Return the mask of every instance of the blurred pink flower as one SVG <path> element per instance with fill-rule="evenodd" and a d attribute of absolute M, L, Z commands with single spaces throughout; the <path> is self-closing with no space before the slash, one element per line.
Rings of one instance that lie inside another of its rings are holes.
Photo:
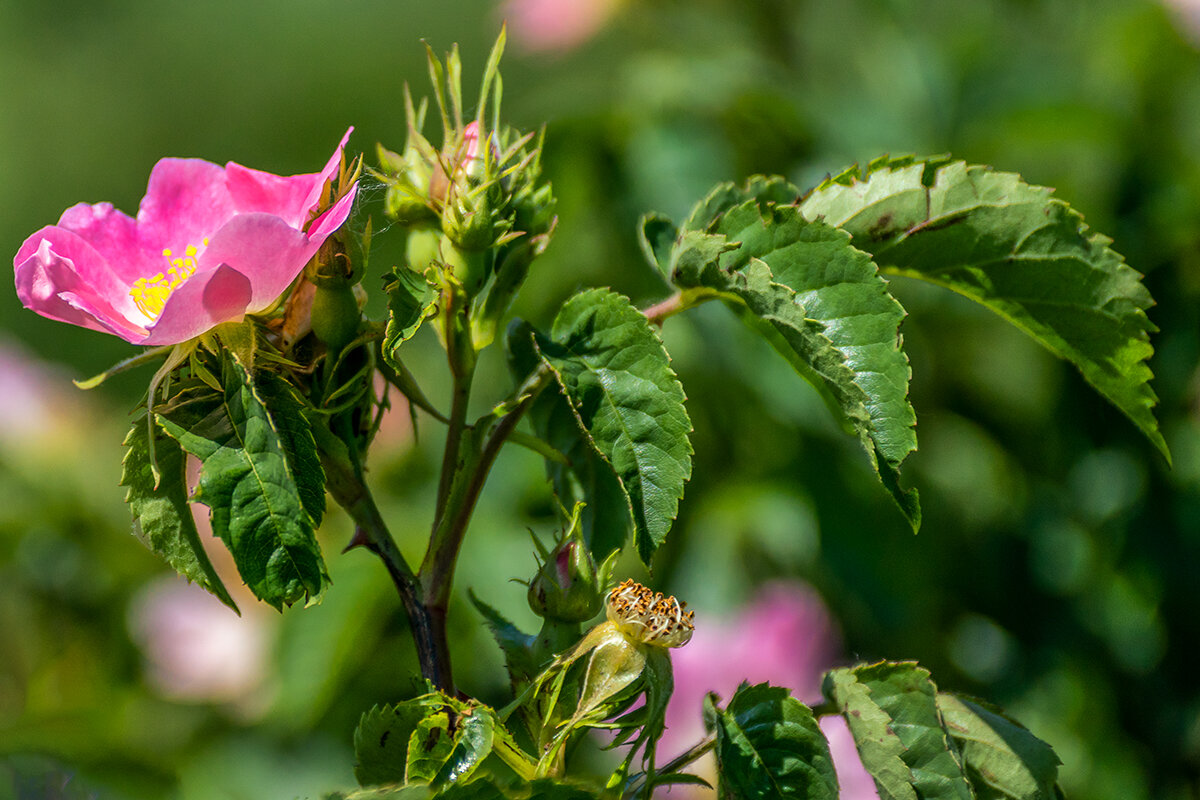
<path fill-rule="evenodd" d="M 779 583 L 766 585 L 738 616 L 724 621 L 705 616 L 697 620 L 694 636 L 687 646 L 671 652 L 676 687 L 666 711 L 667 732 L 659 743 L 659 763 L 665 762 L 700 741 L 705 735 L 701 711 L 704 696 L 712 690 L 727 702 L 742 681 L 763 682 L 790 688 L 796 698 L 811 705 L 821 701 L 820 685 L 823 672 L 834 664 L 840 649 L 839 635 L 827 609 L 813 590 L 802 585 Z M 843 800 L 874 800 L 877 796 L 873 782 L 862 766 L 848 730 L 841 718 L 825 717 L 819 723 L 829 741 Z M 701 788 L 680 786 L 669 790 L 672 797 L 702 797 L 711 794 Z M 712 761 L 701 761 L 689 768 L 713 782 L 715 773 Z"/>
<path fill-rule="evenodd" d="M 140 645 L 147 662 L 147 680 L 164 696 L 178 700 L 200 702 L 231 702 L 250 699 L 260 688 L 266 676 L 271 640 L 270 620 L 264 618 L 252 604 L 243 605 L 249 612 L 241 618 L 199 586 L 169 576 L 150 584 L 134 598 L 130 609 L 129 626 L 133 638 Z"/>
<path fill-rule="evenodd" d="M 1178 22 L 1185 32 L 1191 36 L 1194 42 L 1200 42 L 1200 0 L 1164 0 L 1164 5 L 1175 13 Z"/>
<path fill-rule="evenodd" d="M 67 427 L 74 433 L 78 423 L 83 423 L 83 409 L 76 393 L 66 393 L 67 378 L 50 365 L 40 361 L 18 344 L 7 339 L 0 339 L 0 446 L 30 447 L 37 441 L 44 441 L 55 434 L 60 426 Z"/>
<path fill-rule="evenodd" d="M 577 47 L 598 32 L 616 12 L 621 4 L 620 0 L 505 0 L 501 11 L 516 42 L 529 51 L 566 51 Z"/>
<path fill-rule="evenodd" d="M 80 203 L 65 211 L 57 224 L 43 228 L 25 241 L 14 259 L 16 290 L 23 305 L 43 316 L 118 336 L 134 344 L 156 345 L 175 344 L 199 336 L 216 325 L 261 311 L 274 303 L 325 241 L 348 218 L 356 191 L 351 191 L 304 230 L 319 202 L 324 184 L 337 174 L 341 152 L 350 134 L 349 129 L 322 172 L 284 177 L 229 163 L 224 167 L 199 159 L 162 158 L 154 167 L 135 220 L 107 203 Z"/>

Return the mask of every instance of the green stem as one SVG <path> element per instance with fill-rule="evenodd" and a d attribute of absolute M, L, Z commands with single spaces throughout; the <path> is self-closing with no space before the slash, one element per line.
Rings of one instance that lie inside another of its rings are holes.
<path fill-rule="evenodd" d="M 678 771 L 714 749 L 716 743 L 715 736 L 710 736 L 695 745 L 660 768 L 655 770 L 656 775 L 670 774 Z M 630 784 L 625 793 L 627 797 L 634 797 L 643 790 L 647 776 L 643 774 L 635 778 Z"/>
<path fill-rule="evenodd" d="M 545 441 L 537 437 L 515 429 L 510 433 L 508 438 L 510 442 L 523 447 L 542 456 L 547 460 L 566 465 L 570 464 L 568 457 Z"/>
<path fill-rule="evenodd" d="M 469 522 L 491 468 L 501 448 L 539 392 L 548 382 L 551 372 L 544 368 L 535 372 L 517 392 L 518 399 L 491 429 L 482 447 L 476 452 L 473 446 L 459 445 L 458 450 L 459 467 L 450 471 L 444 502 L 439 504 L 440 513 L 420 570 L 424 606 L 433 614 L 436 641 L 447 666 L 449 650 L 445 635 L 445 616 L 453 581 L 455 566 Z M 466 430 L 465 422 L 455 426 L 456 414 L 451 412 L 451 433 L 458 427 Z M 445 691 L 452 691 L 453 685 L 447 670 L 447 683 L 438 685 Z M 448 446 L 447 458 L 452 452 Z M 443 476 L 447 473 L 444 463 Z M 466 444 L 475 444 L 468 439 Z"/>
<path fill-rule="evenodd" d="M 689 289 L 678 292 L 665 300 L 646 308 L 642 312 L 651 324 L 661 326 L 664 320 L 717 297 L 716 293 L 707 289 Z"/>

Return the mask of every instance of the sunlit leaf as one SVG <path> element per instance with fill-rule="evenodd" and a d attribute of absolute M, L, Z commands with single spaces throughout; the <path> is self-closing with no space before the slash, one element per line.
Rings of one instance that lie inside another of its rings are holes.
<path fill-rule="evenodd" d="M 612 466 L 600 452 L 588 433 L 582 430 L 571 404 L 559 391 L 542 391 L 526 414 L 537 435 L 566 458 L 566 463 L 547 458 L 546 470 L 561 504 L 570 509 L 578 502 L 586 503 L 579 517 L 584 537 L 596 561 L 601 561 L 626 543 L 633 524 L 633 511 L 630 499 Z M 515 379 L 520 381 L 540 364 L 540 357 L 533 344 L 535 331 L 526 323 L 518 321 L 511 325 L 506 338 L 509 360 Z"/>
<path fill-rule="evenodd" d="M 929 281 L 969 297 L 1001 315 L 1058 356 L 1075 364 L 1087 381 L 1131 419 L 1165 456 L 1169 454 L 1152 411 L 1158 399 L 1149 386 L 1152 375 L 1146 363 L 1153 351 L 1148 339 L 1155 328 L 1144 312 L 1154 303 L 1137 272 L 1109 247 L 1111 239 L 1090 230 L 1079 213 L 1052 196 L 1052 189 L 1027 184 L 1017 175 L 959 161 L 880 158 L 863 169 L 853 168 L 821 184 L 804 201 L 800 209 L 808 219 L 822 219 L 853 234 L 855 246 L 869 252 L 884 271 Z"/>
<path fill-rule="evenodd" d="M 627 299 L 608 290 L 598 289 L 580 293 L 566 302 L 555 319 L 550 337 L 537 337 L 534 342 L 544 362 L 551 367 L 579 423 L 618 476 L 632 506 L 639 555 L 646 563 L 664 540 L 677 513 L 678 504 L 691 471 L 690 421 L 684 406 L 684 394 L 661 342 L 643 315 Z"/>
<path fill-rule="evenodd" d="M 978 800 L 1054 800 L 1060 796 L 1056 788 L 1059 760 L 1050 745 L 1039 739 L 1018 723 L 985 704 L 947 693 L 938 693 L 937 703 L 949 732 L 961 752 L 967 773 Z"/>
<path fill-rule="evenodd" d="M 355 777 L 365 786 L 403 782 L 425 784 L 439 788 L 466 781 L 491 752 L 498 740 L 513 753 L 517 748 L 491 708 L 474 702 L 452 699 L 440 693 L 431 693 L 393 705 L 374 708 L 362 717 L 354 737 L 356 757 Z"/>
<path fill-rule="evenodd" d="M 750 327 L 761 335 L 820 393 L 847 433 L 858 437 L 884 484 L 915 529 L 920 525 L 918 493 L 899 487 L 899 464 L 916 447 L 913 412 L 907 398 L 909 369 L 896 332 L 904 312 L 887 291 L 867 256 L 851 246 L 847 235 L 826 225 L 804 222 L 792 207 L 761 209 L 754 199 L 725 210 L 709 227 L 716 230 L 728 229 L 730 234 L 687 230 L 676 241 L 671 258 L 673 281 L 686 290 L 711 292 L 727 303 Z"/>
<path fill-rule="evenodd" d="M 223 367 L 224 394 L 203 391 L 184 396 L 160 409 L 159 423 L 186 451 L 201 460 L 199 486 L 194 499 L 209 505 L 214 533 L 226 543 L 245 582 L 256 596 L 278 609 L 302 599 L 319 600 L 329 580 L 319 546 L 281 440 L 280 429 L 294 430 L 294 423 L 278 424 L 256 393 L 250 377 L 234 359 L 225 359 Z"/>
<path fill-rule="evenodd" d="M 943 800 L 972 800 L 974 796 L 963 770 L 961 759 L 943 724 L 936 700 L 936 689 L 927 671 L 912 662 L 882 662 L 877 664 L 833 670 L 826 674 L 823 692 L 838 708 L 846 719 L 865 767 L 874 779 L 882 800 L 910 800 L 939 798 Z"/>
<path fill-rule="evenodd" d="M 717 708 L 711 694 L 706 701 L 706 720 L 715 730 L 717 738 L 716 750 L 721 796 L 742 800 L 837 800 L 838 784 L 828 745 L 810 709 L 790 695 L 789 690 L 764 684 L 752 685 L 742 684 L 724 709 Z"/>
<path fill-rule="evenodd" d="M 382 348 L 385 359 L 394 365 L 398 357 L 397 350 L 402 344 L 413 336 L 429 313 L 435 298 L 433 289 L 422 275 L 410 269 L 400 269 L 385 275 L 385 290 L 388 295 L 389 315 Z"/>

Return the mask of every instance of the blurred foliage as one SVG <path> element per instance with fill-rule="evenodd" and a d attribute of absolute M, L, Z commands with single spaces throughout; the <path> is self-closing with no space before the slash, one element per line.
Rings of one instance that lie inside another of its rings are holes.
<path fill-rule="evenodd" d="M 559 196 L 560 228 L 517 312 L 542 325 L 571 291 L 604 284 L 647 304 L 665 289 L 642 260 L 633 231 L 639 214 L 652 208 L 679 218 L 713 183 L 771 171 L 808 187 L 829 172 L 885 152 L 948 152 L 1053 186 L 1142 273 L 1153 295 L 1159 419 L 1175 460 L 1170 469 L 1124 418 L 1028 339 L 959 297 L 897 279 L 892 288 L 904 304 L 920 449 L 909 461 L 908 482 L 921 490 L 926 524 L 915 538 L 813 392 L 715 306 L 669 321 L 664 331 L 696 425 L 694 474 L 654 578 L 704 612 L 739 602 L 758 580 L 793 575 L 816 585 L 843 624 L 848 659 L 917 658 L 947 687 L 1001 702 L 1058 750 L 1067 796 L 1098 798 L 1195 798 L 1200 789 L 1200 693 L 1187 652 L 1200 635 L 1200 279 L 1200 56 L 1167 10 L 1148 0 L 846 0 L 842 2 L 647 0 L 628 4 L 599 36 L 567 55 L 511 52 L 504 65 L 507 114 L 520 127 L 548 126 L 544 167 Z M 351 732 L 364 708 L 412 695 L 415 664 L 403 618 L 382 570 L 364 552 L 334 555 L 350 534 L 344 516 L 332 514 L 321 532 L 334 582 L 322 606 L 260 616 L 274 664 L 253 694 L 235 701 L 174 700 L 153 684 L 129 623 L 145 586 L 168 570 L 132 539 L 118 481 L 126 415 L 149 375 L 125 375 L 84 396 L 68 384 L 130 354 L 117 339 L 53 323 L 20 309 L 13 293 L 0 293 L 0 333 L 64 371 L 34 382 L 36 403 L 12 406 L 10 382 L 25 378 L 5 361 L 0 476 L 0 797 L 11 784 L 17 797 L 300 797 L 351 784 Z M 155 159 L 188 154 L 286 173 L 315 170 L 347 124 L 357 125 L 351 150 L 403 142 L 402 82 L 426 86 L 421 36 L 440 51 L 459 41 L 468 75 L 478 74 L 501 14 L 487 2 L 108 2 L 8 0 L 0 9 L 0 238 L 9 252 L 74 202 L 108 200 L 132 212 Z M 533 574 L 526 525 L 547 537 L 554 510 L 536 457 L 506 452 L 481 503 L 457 582 L 529 628 L 523 589 L 506 581 Z M 415 553 L 428 528 L 437 426 L 423 425 L 416 448 L 399 412 L 372 463 L 372 477 L 406 552 Z M 503 701 L 501 657 L 462 595 L 452 610 L 461 685 L 488 702 Z M 400 257 L 400 237 L 377 230 L 371 268 L 380 274 Z M 414 373 L 439 369 L 436 343 L 419 335 Z M 494 354 L 481 367 L 497 387 L 507 380 Z"/>

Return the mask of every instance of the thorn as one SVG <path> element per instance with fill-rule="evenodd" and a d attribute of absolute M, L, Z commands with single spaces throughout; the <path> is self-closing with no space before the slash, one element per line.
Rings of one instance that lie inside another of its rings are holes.
<path fill-rule="evenodd" d="M 356 526 L 354 533 L 350 541 L 347 545 L 341 552 L 344 554 L 358 547 L 366 547 L 369 543 L 369 539 L 365 530 L 362 526 Z"/>

